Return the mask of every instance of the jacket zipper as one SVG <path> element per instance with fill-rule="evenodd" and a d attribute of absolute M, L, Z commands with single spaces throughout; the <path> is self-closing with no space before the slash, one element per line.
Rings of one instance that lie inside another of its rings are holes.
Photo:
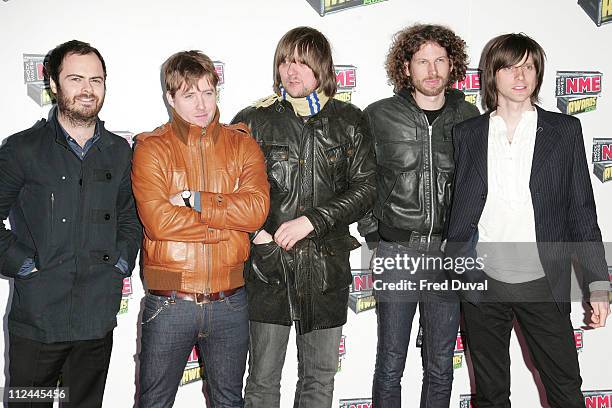
<path fill-rule="evenodd" d="M 53 237 L 54 229 L 54 203 L 55 201 L 54 194 L 53 191 L 50 195 L 51 209 L 51 237 Z"/>
<path fill-rule="evenodd" d="M 434 193 L 434 176 L 433 167 L 432 150 L 432 146 L 433 124 L 429 125 L 428 119 L 427 121 L 428 125 L 429 137 L 429 150 L 428 154 L 429 158 L 430 182 L 430 200 L 431 222 L 430 229 L 428 234 L 427 241 L 427 249 L 429 252 L 429 248 L 434 225 L 435 218 L 434 199 L 433 195 Z"/>
<path fill-rule="evenodd" d="M 211 272 L 212 268 L 211 261 L 211 246 L 208 244 L 203 244 L 204 246 L 206 259 L 207 279 L 205 285 L 204 293 L 210 293 L 211 287 Z M 202 163 L 203 191 L 206 191 L 206 183 L 205 160 L 204 151 L 202 146 L 203 140 L 206 136 L 206 128 L 203 128 L 201 132 L 201 136 L 199 139 L 199 143 Z"/>

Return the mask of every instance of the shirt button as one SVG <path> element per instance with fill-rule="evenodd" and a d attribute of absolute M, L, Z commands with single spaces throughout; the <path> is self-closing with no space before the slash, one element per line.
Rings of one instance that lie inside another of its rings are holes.
<path fill-rule="evenodd" d="M 62 218 L 61 222 L 62 220 L 62 223 L 64 223 L 66 222 L 66 218 Z"/>
<path fill-rule="evenodd" d="M 299 206 L 299 211 L 302 212 L 306 209 L 305 208 L 304 206 Z"/>
<path fill-rule="evenodd" d="M 109 261 L 110 257 L 108 254 L 104 254 L 106 255 L 103 255 L 102 259 L 104 260 L 102 261 Z"/>
<path fill-rule="evenodd" d="M 61 178 L 62 180 L 66 180 L 66 176 L 62 176 Z"/>
<path fill-rule="evenodd" d="M 110 214 L 109 215 L 108 213 L 104 215 L 104 219 L 106 220 L 110 220 L 111 217 Z"/>

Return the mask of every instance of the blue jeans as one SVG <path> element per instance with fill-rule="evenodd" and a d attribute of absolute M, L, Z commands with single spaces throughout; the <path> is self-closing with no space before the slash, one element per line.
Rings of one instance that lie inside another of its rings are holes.
<path fill-rule="evenodd" d="M 242 387 L 248 348 L 248 321 L 246 291 L 241 289 L 233 295 L 221 300 L 205 304 L 198 304 L 192 301 L 177 299 L 172 303 L 171 298 L 146 294 L 142 319 L 142 330 L 140 360 L 140 408 L 159 407 L 172 407 L 188 357 L 194 345 L 197 345 L 204 367 L 208 399 L 211 408 L 243 408 Z"/>
<path fill-rule="evenodd" d="M 342 327 L 318 330 L 295 336 L 298 352 L 298 378 L 294 401 L 294 408 L 330 408 L 332 403 L 334 384 L 334 377 L 338 369 L 339 345 Z M 287 326 L 255 322 L 251 321 L 250 329 L 251 339 L 249 359 L 249 375 L 247 379 L 245 391 L 245 408 L 278 408 L 280 404 L 280 383 L 291 326 Z"/>
<path fill-rule="evenodd" d="M 453 367 L 452 362 L 456 337 L 458 332 L 460 311 L 458 296 L 451 292 L 418 290 L 420 279 L 435 280 L 436 276 L 435 271 L 420 269 L 413 275 L 404 269 L 400 270 L 394 266 L 374 278 L 386 281 L 396 281 L 406 279 L 417 282 L 414 290 L 375 292 L 377 303 L 378 342 L 373 387 L 373 405 L 377 408 L 401 408 L 401 380 L 405 366 L 413 319 L 418 305 L 420 314 L 420 323 L 423 328 L 423 344 L 421 350 L 423 377 L 420 408 L 449 407 L 453 377 Z M 376 256 L 380 258 L 395 258 L 396 256 L 423 257 L 421 253 L 393 243 L 380 241 Z M 423 254 L 430 257 L 443 256 L 440 252 Z"/>

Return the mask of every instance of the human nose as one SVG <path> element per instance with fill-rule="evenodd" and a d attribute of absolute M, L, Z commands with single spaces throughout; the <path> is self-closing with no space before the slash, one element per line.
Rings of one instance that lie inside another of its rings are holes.
<path fill-rule="evenodd" d="M 521 79 L 524 77 L 524 67 L 522 66 L 517 66 L 514 71 L 515 75 L 516 78 Z"/>
<path fill-rule="evenodd" d="M 430 62 L 428 65 L 428 73 L 431 75 L 437 75 L 437 68 L 435 63 Z"/>
<path fill-rule="evenodd" d="M 287 74 L 289 75 L 293 75 L 291 74 L 295 73 L 295 69 L 294 62 L 289 62 L 287 66 Z"/>

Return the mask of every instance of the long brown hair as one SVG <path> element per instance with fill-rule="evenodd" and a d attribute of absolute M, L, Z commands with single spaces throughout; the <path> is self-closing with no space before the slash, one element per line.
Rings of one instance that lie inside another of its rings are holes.
<path fill-rule="evenodd" d="M 279 42 L 275 51 L 273 73 L 274 82 L 273 89 L 275 93 L 280 94 L 281 80 L 279 69 L 280 64 L 286 61 L 290 61 L 294 59 L 294 52 L 297 51 L 297 55 L 300 63 L 307 65 L 313 72 L 315 77 L 318 82 L 318 89 L 322 90 L 329 98 L 333 97 L 337 91 L 336 78 L 332 57 L 331 48 L 328 40 L 322 33 L 315 29 L 310 27 L 298 27 L 291 30 L 284 35 Z"/>
<path fill-rule="evenodd" d="M 485 109 L 492 111 L 496 110 L 498 102 L 498 93 L 496 83 L 496 74 L 500 69 L 513 66 L 519 63 L 525 58 L 532 57 L 536 71 L 537 83 L 531 96 L 531 102 L 536 103 L 539 99 L 538 97 L 542 82 L 544 73 L 544 67 L 546 55 L 542 47 L 534 40 L 528 36 L 522 33 L 511 33 L 498 36 L 489 41 L 484 50 L 481 60 L 482 78 L 481 82 L 482 88 L 482 99 Z"/>

